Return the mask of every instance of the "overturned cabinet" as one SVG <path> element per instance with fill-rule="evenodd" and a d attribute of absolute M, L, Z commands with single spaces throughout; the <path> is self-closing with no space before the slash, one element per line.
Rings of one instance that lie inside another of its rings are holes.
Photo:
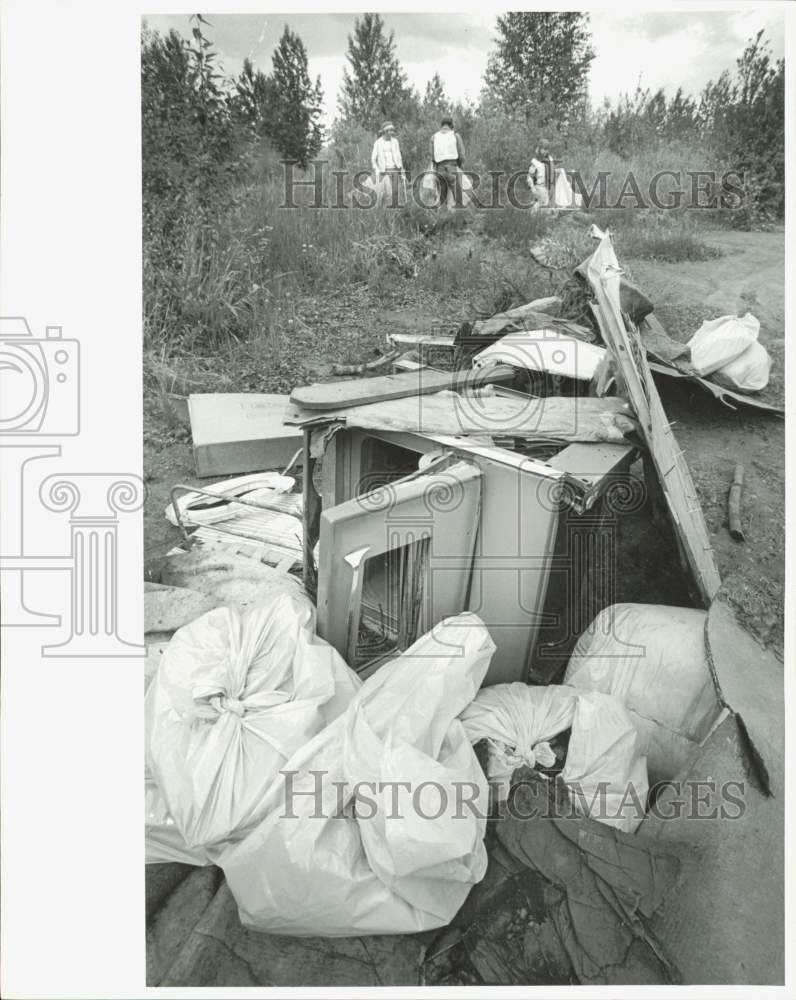
<path fill-rule="evenodd" d="M 317 429 L 305 431 L 305 510 L 308 514 L 305 579 L 317 578 L 318 631 L 364 677 L 445 617 L 468 609 L 480 615 L 497 646 L 485 683 L 549 679 L 560 661 L 554 649 L 583 628 L 580 616 L 595 613 L 587 594 L 594 565 L 611 565 L 612 532 L 602 531 L 604 498 L 615 486 L 624 491 L 635 448 L 627 444 L 594 443 L 536 449 L 537 453 L 480 443 L 475 439 L 353 427 Z M 313 459 L 322 452 L 320 477 Z"/>

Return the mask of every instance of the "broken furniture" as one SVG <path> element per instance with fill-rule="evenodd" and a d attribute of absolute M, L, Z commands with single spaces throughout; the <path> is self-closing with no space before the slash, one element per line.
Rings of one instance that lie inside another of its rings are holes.
<path fill-rule="evenodd" d="M 340 425 L 340 410 L 313 413 L 312 431 L 305 430 L 305 580 L 314 579 L 314 540 L 320 538 L 317 571 L 318 633 L 333 644 L 354 669 L 366 675 L 407 646 L 443 618 L 463 610 L 475 611 L 486 624 L 497 646 L 485 683 L 530 679 L 537 638 L 543 624 L 568 615 L 570 592 L 556 608 L 545 607 L 550 572 L 558 566 L 557 537 L 576 533 L 579 516 L 591 511 L 616 480 L 624 481 L 637 450 L 631 443 L 546 443 L 535 458 L 532 438 L 514 447 L 499 447 L 478 436 L 458 436 Z M 313 487 L 314 462 L 322 452 L 321 495 Z M 587 535 L 595 530 L 593 512 L 582 524 Z M 580 399 L 551 401 L 569 405 L 570 421 Z M 588 568 L 580 566 L 575 591 L 588 576 Z"/>
<path fill-rule="evenodd" d="M 197 543 L 208 549 L 216 548 L 248 555 L 287 572 L 302 559 L 302 499 L 300 494 L 289 492 L 296 483 L 292 478 L 274 473 L 262 473 L 240 477 L 200 488 L 177 484 L 172 488 L 166 518 L 181 531 L 185 547 L 189 549 Z"/>

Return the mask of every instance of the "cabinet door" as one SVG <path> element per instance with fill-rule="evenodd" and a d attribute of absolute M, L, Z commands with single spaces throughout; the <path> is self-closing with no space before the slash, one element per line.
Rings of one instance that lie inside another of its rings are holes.
<path fill-rule="evenodd" d="M 353 669 L 366 676 L 381 663 L 405 649 L 443 618 L 467 609 L 471 573 L 479 520 L 481 493 L 481 471 L 476 465 L 458 460 L 443 470 L 420 473 L 386 485 L 322 512 L 320 523 L 318 594 L 318 633 L 336 648 Z"/>

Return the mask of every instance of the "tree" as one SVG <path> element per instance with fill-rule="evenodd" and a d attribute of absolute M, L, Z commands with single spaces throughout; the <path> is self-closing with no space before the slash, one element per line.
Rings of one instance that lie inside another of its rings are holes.
<path fill-rule="evenodd" d="M 208 23 L 199 15 L 194 15 L 192 28 L 193 44 L 188 43 L 172 30 L 165 38 L 147 29 L 142 34 L 141 68 L 142 122 L 142 176 L 145 226 L 156 225 L 161 233 L 170 237 L 187 212 L 210 213 L 217 199 L 229 191 L 232 175 L 238 166 L 234 156 L 235 136 L 221 79 L 215 68 L 215 53 L 201 28 Z"/>
<path fill-rule="evenodd" d="M 395 118 L 400 122 L 417 113 L 418 97 L 409 85 L 395 53 L 394 33 L 385 34 L 383 21 L 379 14 L 365 13 L 362 19 L 356 17 L 353 36 L 349 35 L 347 58 L 351 66 L 344 69 L 343 80 L 338 102 L 341 117 L 344 122 L 356 124 L 375 132 L 383 120 Z"/>
<path fill-rule="evenodd" d="M 702 92 L 696 116 L 704 138 L 718 154 L 727 157 L 733 169 L 744 175 L 745 210 L 744 217 L 750 224 L 769 214 L 784 215 L 785 165 L 784 100 L 784 60 L 772 61 L 769 46 L 762 30 L 749 41 L 738 63 L 734 78 L 725 71 L 715 83 L 711 80 Z"/>
<path fill-rule="evenodd" d="M 683 90 L 679 87 L 674 96 L 668 103 L 666 111 L 665 132 L 666 136 L 671 139 L 685 139 L 693 136 L 697 128 L 697 106 L 694 99 L 684 94 Z"/>
<path fill-rule="evenodd" d="M 299 162 L 302 167 L 319 152 L 322 140 L 321 120 L 323 95 L 319 76 L 313 84 L 309 76 L 307 53 L 301 38 L 286 25 L 273 56 L 272 91 L 273 97 L 272 121 L 269 126 L 271 137 L 285 157 Z"/>
<path fill-rule="evenodd" d="M 450 111 L 450 103 L 445 93 L 443 82 L 438 72 L 435 72 L 433 76 L 427 83 L 422 103 L 422 111 L 429 113 L 435 113 Z"/>
<path fill-rule="evenodd" d="M 708 81 L 701 94 L 697 110 L 697 122 L 703 134 L 707 135 L 719 131 L 723 132 L 727 115 L 734 104 L 737 96 L 735 86 L 731 79 L 730 72 L 725 69 L 716 81 Z"/>
<path fill-rule="evenodd" d="M 603 128 L 605 139 L 610 150 L 626 160 L 643 148 L 653 143 L 663 134 L 666 120 L 666 99 L 662 88 L 654 93 L 648 88 L 642 89 L 640 79 L 632 95 L 626 92 L 622 93 L 614 106 L 609 100 L 605 101 L 605 118 Z"/>
<path fill-rule="evenodd" d="M 245 58 L 241 72 L 235 82 L 235 89 L 230 99 L 231 108 L 236 121 L 251 130 L 255 138 L 270 136 L 274 128 L 274 109 L 276 98 L 274 80 L 259 70 L 255 70 L 250 60 Z"/>
<path fill-rule="evenodd" d="M 497 48 L 489 58 L 485 74 L 486 96 L 494 100 L 508 114 L 523 113 L 527 119 L 540 104 L 554 107 L 559 121 L 565 124 L 586 98 L 589 68 L 595 54 L 592 48 L 588 14 L 577 12 L 511 12 L 497 18 Z"/>
<path fill-rule="evenodd" d="M 748 197 L 751 196 L 750 212 L 754 216 L 761 216 L 771 211 L 781 217 L 784 213 L 785 149 L 784 119 L 785 105 L 784 82 L 784 60 L 772 61 L 768 40 L 763 38 L 764 31 L 760 30 L 754 39 L 750 40 L 742 56 L 737 62 L 737 99 L 729 115 L 731 137 L 737 168 L 746 174 Z"/>

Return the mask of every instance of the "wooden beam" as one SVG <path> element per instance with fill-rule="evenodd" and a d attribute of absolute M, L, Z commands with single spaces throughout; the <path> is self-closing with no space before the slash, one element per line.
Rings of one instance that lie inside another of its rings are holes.
<path fill-rule="evenodd" d="M 609 234 L 603 234 L 594 226 L 594 235 L 601 239 L 597 249 L 585 264 L 585 272 L 597 300 L 592 306 L 604 341 L 611 352 L 626 385 L 630 402 L 634 409 L 660 481 L 669 511 L 689 569 L 692 573 L 704 606 L 708 607 L 719 589 L 721 582 L 696 488 L 682 450 L 673 433 L 657 391 L 643 345 L 636 329 L 625 325 L 620 306 L 620 269 Z"/>

